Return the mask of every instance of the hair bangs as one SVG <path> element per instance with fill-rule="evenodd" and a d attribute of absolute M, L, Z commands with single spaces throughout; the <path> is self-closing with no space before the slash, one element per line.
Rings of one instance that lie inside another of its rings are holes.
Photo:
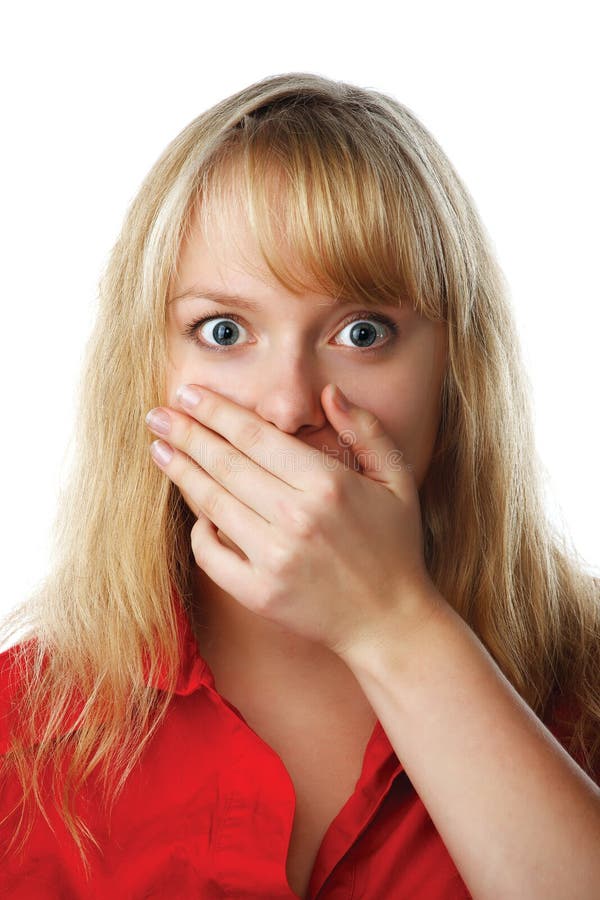
<path fill-rule="evenodd" d="M 368 142 L 354 140 L 349 128 L 342 128 L 332 114 L 330 119 L 320 110 L 318 119 L 295 121 L 292 115 L 256 119 L 247 115 L 225 138 L 204 168 L 198 189 L 197 208 L 204 238 L 213 249 L 212 234 L 231 244 L 235 231 L 234 224 L 244 221 L 272 277 L 292 292 L 319 291 L 342 301 L 370 304 L 410 305 L 431 318 L 440 318 L 441 285 L 425 283 L 422 240 L 408 201 L 413 188 L 404 181 L 400 169 L 375 131 Z M 245 257 L 245 264 L 252 270 L 252 262 Z"/>

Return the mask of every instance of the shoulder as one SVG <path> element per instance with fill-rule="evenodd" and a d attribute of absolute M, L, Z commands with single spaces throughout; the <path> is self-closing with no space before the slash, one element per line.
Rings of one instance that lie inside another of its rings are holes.
<path fill-rule="evenodd" d="M 550 732 L 581 768 L 589 774 L 582 749 L 580 745 L 571 746 L 574 733 L 582 712 L 580 704 L 572 694 L 555 694 L 543 723 Z M 600 785 L 600 761 L 596 766 L 596 770 L 591 776 L 596 783 Z"/>
<path fill-rule="evenodd" d="M 555 694 L 549 705 L 544 723 L 558 741 L 564 746 L 570 740 L 574 727 L 580 712 L 578 706 L 571 694 Z"/>

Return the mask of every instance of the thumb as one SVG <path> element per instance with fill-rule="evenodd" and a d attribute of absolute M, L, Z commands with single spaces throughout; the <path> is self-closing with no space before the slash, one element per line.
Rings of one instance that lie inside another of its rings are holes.
<path fill-rule="evenodd" d="M 324 408 L 328 418 L 336 430 L 340 444 L 350 449 L 360 465 L 361 473 L 389 488 L 395 494 L 402 495 L 408 487 L 410 492 L 415 490 L 415 482 L 412 464 L 405 463 L 403 451 L 398 448 L 375 414 L 350 402 L 336 385 L 330 384 L 324 390 L 325 401 Z"/>

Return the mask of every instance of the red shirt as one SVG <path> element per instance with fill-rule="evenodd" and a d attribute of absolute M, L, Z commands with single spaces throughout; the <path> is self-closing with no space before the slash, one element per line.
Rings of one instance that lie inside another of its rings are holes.
<path fill-rule="evenodd" d="M 295 798 L 293 783 L 280 757 L 247 723 L 239 711 L 218 693 L 210 667 L 200 656 L 186 616 L 180 611 L 178 617 L 183 653 L 177 689 L 165 719 L 130 776 L 114 808 L 110 830 L 97 812 L 95 771 L 76 806 L 101 844 L 103 853 L 90 849 L 92 879 L 86 883 L 74 844 L 51 803 L 48 809 L 55 835 L 39 813 L 22 858 L 12 856 L 0 862 L 0 896 L 15 900 L 51 898 L 97 900 L 160 900 L 235 898 L 282 900 L 296 897 L 286 880 L 286 858 L 293 822 Z M 464 900 L 471 896 L 378 720 L 366 748 L 360 776 L 354 791 L 327 830 L 317 855 L 307 895 L 310 900 L 401 900 Z M 7 727 L 5 712 L 10 690 L 8 676 L 11 648 L 0 655 L 0 753 L 5 751 Z M 0 798 L 0 818 L 6 815 L 18 797 L 16 779 Z M 0 827 L 0 848 L 7 845 L 14 818 Z"/>

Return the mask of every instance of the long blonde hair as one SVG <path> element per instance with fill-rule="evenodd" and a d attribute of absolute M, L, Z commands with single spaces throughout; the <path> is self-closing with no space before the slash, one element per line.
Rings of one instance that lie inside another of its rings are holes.
<path fill-rule="evenodd" d="M 1 771 L 19 776 L 23 812 L 29 800 L 45 814 L 41 775 L 49 765 L 60 811 L 88 869 L 85 840 L 97 841 L 73 808 L 73 798 L 97 766 L 107 807 L 113 803 L 168 708 L 177 677 L 180 650 L 172 588 L 181 596 L 186 614 L 193 619 L 190 534 L 194 519 L 179 492 L 149 458 L 145 412 L 166 402 L 166 301 L 193 210 L 199 208 L 207 232 L 225 226 L 227 212 L 244 210 L 271 272 L 291 290 L 301 290 L 312 279 L 333 296 L 343 294 L 362 303 L 409 301 L 429 318 L 444 321 L 448 330 L 448 363 L 442 390 L 442 413 L 432 463 L 420 491 L 427 567 L 438 589 L 475 632 L 518 692 L 541 719 L 550 713 L 555 696 L 570 695 L 579 710 L 570 747 L 590 774 L 596 769 L 600 752 L 600 586 L 565 538 L 552 527 L 543 504 L 543 473 L 534 443 L 530 396 L 506 286 L 473 202 L 445 154 L 412 112 L 388 95 L 311 74 L 293 73 L 266 78 L 222 101 L 184 127 L 153 166 L 132 203 L 100 281 L 98 317 L 87 346 L 79 393 L 72 472 L 57 506 L 51 570 L 39 588 L 2 623 L 2 643 L 19 628 L 26 634 L 10 654 L 19 678 L 14 694 L 14 732 Z M 22 814 L 10 845 L 27 839 L 26 817 Z M 165 691 L 148 683 L 157 671 L 167 674 Z M 56 775 L 68 759 L 64 780 Z"/>

